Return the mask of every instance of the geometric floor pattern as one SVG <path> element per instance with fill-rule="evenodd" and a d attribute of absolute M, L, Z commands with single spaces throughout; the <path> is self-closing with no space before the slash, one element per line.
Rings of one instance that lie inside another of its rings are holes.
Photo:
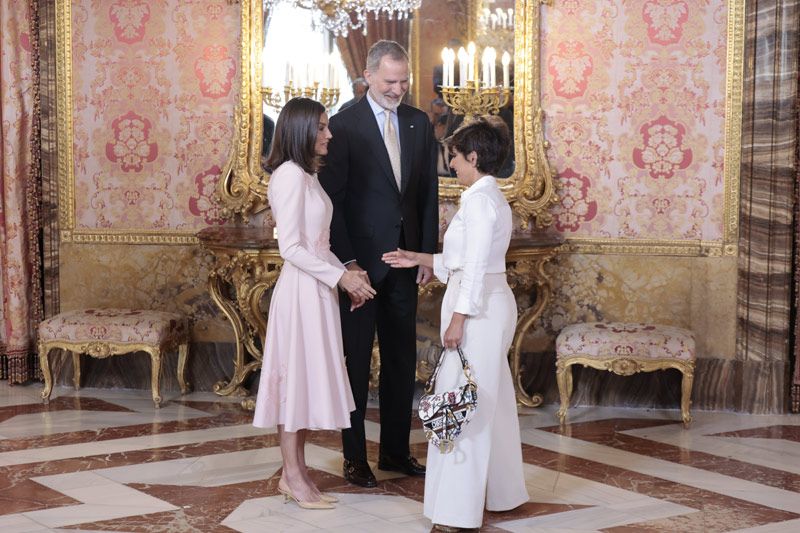
<path fill-rule="evenodd" d="M 311 432 L 305 456 L 317 485 L 341 499 L 334 510 L 310 511 L 285 503 L 276 490 L 281 462 L 276 432 L 252 427 L 251 414 L 240 409 L 239 403 L 208 393 L 166 396 L 162 409 L 154 409 L 149 392 L 57 388 L 48 406 L 40 402 L 41 385 L 10 387 L 0 383 L 0 532 L 88 531 L 141 532 L 428 532 L 432 524 L 422 515 L 423 480 L 376 470 L 378 428 L 377 409 L 369 408 L 367 427 L 368 454 L 379 483 L 375 490 L 350 486 L 341 477 L 340 439 L 337 432 Z M 691 429 L 683 430 L 678 411 L 610 408 L 571 408 L 567 425 L 560 429 L 554 418 L 555 406 L 520 411 L 525 476 L 531 501 L 505 514 L 486 512 L 482 531 L 541 532 L 800 532 L 800 415 L 751 415 L 696 411 Z M 427 447 L 418 424 L 412 433 L 412 453 L 423 462 Z"/>

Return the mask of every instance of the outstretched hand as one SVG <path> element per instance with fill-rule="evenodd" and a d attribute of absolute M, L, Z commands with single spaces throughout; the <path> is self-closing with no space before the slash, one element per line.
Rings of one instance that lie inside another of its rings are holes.
<path fill-rule="evenodd" d="M 411 268 L 419 265 L 418 254 L 415 252 L 407 251 L 399 248 L 395 251 L 382 254 L 382 260 L 393 268 Z"/>

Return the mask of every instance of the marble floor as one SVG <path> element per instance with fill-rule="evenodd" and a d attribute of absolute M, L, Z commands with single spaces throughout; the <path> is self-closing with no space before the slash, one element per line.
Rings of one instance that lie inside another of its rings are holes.
<path fill-rule="evenodd" d="M 205 392 L 182 397 L 166 393 L 164 407 L 154 410 L 149 391 L 121 391 L 57 388 L 48 407 L 39 402 L 40 385 L 10 387 L 0 383 L 0 531 L 256 532 L 303 531 L 362 532 L 426 532 L 432 524 L 422 515 L 423 480 L 374 470 L 380 483 L 375 490 L 349 486 L 341 477 L 340 441 L 336 432 L 314 432 L 308 441 L 307 460 L 318 485 L 341 499 L 335 511 L 308 511 L 283 502 L 277 491 L 280 459 L 276 433 L 251 427 L 250 415 L 233 402 Z M 800 415 L 760 416 L 698 411 L 691 429 L 683 430 L 678 411 L 604 408 L 573 408 L 563 430 L 554 423 L 554 406 L 520 412 L 526 478 L 531 500 L 513 512 L 486 513 L 482 531 L 542 532 L 631 531 L 695 532 L 737 531 L 758 532 L 800 531 Z M 377 460 L 378 410 L 370 408 L 368 430 L 370 460 Z M 426 446 L 421 430 L 412 433 L 412 453 L 424 460 Z"/>

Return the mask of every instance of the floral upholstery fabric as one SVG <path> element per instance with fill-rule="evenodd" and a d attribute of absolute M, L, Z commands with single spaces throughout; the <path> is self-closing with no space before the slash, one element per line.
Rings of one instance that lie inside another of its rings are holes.
<path fill-rule="evenodd" d="M 78 342 L 95 342 L 100 341 L 130 344 L 145 344 L 155 346 L 162 345 L 169 341 L 186 341 L 188 330 L 186 319 L 178 314 L 160 311 L 116 309 L 87 309 L 64 312 L 42 322 L 39 327 L 39 338 L 41 342 L 55 341 Z"/>
<path fill-rule="evenodd" d="M 619 357 L 629 357 L 659 359 L 674 359 L 690 361 L 695 359 L 695 342 L 693 334 L 685 329 L 669 326 L 638 323 L 582 323 L 568 326 L 561 331 L 556 340 L 556 352 L 559 359 L 567 357 L 580 356 L 601 359 Z"/>

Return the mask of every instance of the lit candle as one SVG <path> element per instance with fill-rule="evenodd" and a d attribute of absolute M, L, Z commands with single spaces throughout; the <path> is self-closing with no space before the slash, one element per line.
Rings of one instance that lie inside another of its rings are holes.
<path fill-rule="evenodd" d="M 507 88 L 509 87 L 509 66 L 511 58 L 510 54 L 505 50 L 502 56 L 501 61 L 503 68 L 503 86 Z"/>
<path fill-rule="evenodd" d="M 448 50 L 448 60 L 449 58 L 448 67 L 449 67 L 448 72 L 448 79 L 451 86 L 455 85 L 454 78 L 455 51 L 451 47 Z"/>
<path fill-rule="evenodd" d="M 514 9 L 510 8 L 509 7 L 507 11 L 508 15 L 509 27 L 513 27 L 514 23 Z"/>
<path fill-rule="evenodd" d="M 482 67 L 481 81 L 483 86 L 489 86 L 489 64 L 488 57 L 489 47 L 484 48 L 483 52 L 481 55 L 481 69 Z"/>
<path fill-rule="evenodd" d="M 444 87 L 451 86 L 448 79 L 449 73 L 449 64 L 448 66 L 449 58 L 448 50 L 446 47 L 441 50 L 442 68 L 442 79 L 441 86 Z"/>
<path fill-rule="evenodd" d="M 489 73 L 489 87 L 496 87 L 496 50 L 492 47 L 488 47 Z"/>
<path fill-rule="evenodd" d="M 459 86 L 464 86 L 467 80 L 468 58 L 468 54 L 464 47 L 460 47 L 458 51 L 459 69 Z"/>
<path fill-rule="evenodd" d="M 475 62 L 476 47 L 474 42 L 470 41 L 467 48 L 468 59 L 467 78 L 467 82 L 473 81 L 475 79 L 476 71 L 476 60 Z"/>

